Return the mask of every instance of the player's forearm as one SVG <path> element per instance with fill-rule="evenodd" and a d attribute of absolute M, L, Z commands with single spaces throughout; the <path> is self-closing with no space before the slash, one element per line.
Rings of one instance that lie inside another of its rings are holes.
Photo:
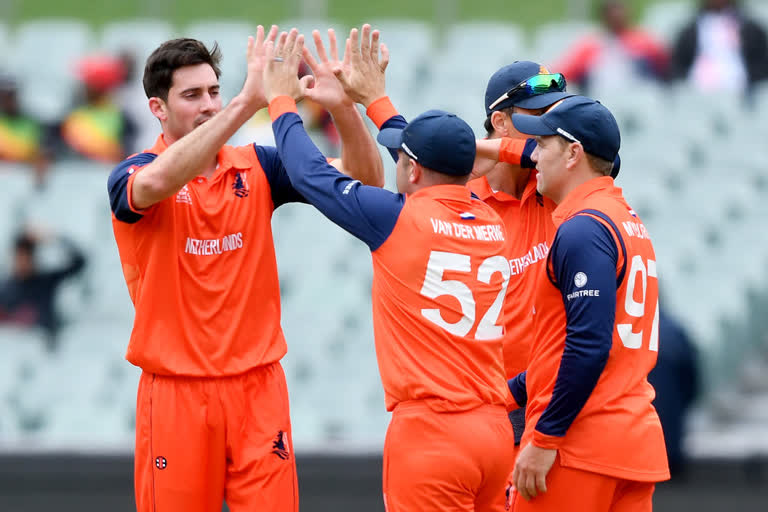
<path fill-rule="evenodd" d="M 136 176 L 132 189 L 132 203 L 138 209 L 144 209 L 176 193 L 203 170 L 200 165 L 214 159 L 217 153 L 230 137 L 255 113 L 254 109 L 238 96 L 224 109 L 211 119 L 169 146 L 163 153 Z"/>
<path fill-rule="evenodd" d="M 360 181 L 365 184 L 380 187 L 384 187 L 384 168 L 378 148 L 355 105 L 341 107 L 332 113 L 333 118 L 340 135 L 342 143 L 342 172 Z"/>

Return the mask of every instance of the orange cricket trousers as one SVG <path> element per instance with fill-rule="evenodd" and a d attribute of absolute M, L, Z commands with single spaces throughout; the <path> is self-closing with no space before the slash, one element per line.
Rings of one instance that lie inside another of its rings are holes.
<path fill-rule="evenodd" d="M 561 466 L 559 455 L 546 478 L 547 492 L 527 501 L 513 489 L 509 495 L 508 509 L 515 512 L 652 512 L 652 497 L 656 483 L 627 480 L 569 467 Z"/>
<path fill-rule="evenodd" d="M 487 405 L 463 412 L 435 412 L 422 401 L 409 401 L 398 404 L 393 413 L 386 437 L 384 451 L 383 484 L 384 501 L 387 512 L 468 511 L 503 511 L 505 503 L 504 494 L 507 475 L 512 471 L 514 446 L 513 431 L 504 407 Z"/>
<path fill-rule="evenodd" d="M 287 388 L 281 365 L 277 362 L 253 369 L 241 375 L 211 378 L 164 376 L 144 372 L 140 378 L 137 402 L 135 465 L 135 493 L 138 512 L 220 512 L 224 499 L 232 512 L 257 511 L 298 512 L 298 487 L 290 424 Z"/>

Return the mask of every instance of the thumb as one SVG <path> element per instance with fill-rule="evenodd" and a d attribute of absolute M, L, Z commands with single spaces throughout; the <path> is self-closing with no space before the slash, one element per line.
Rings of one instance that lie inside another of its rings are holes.
<path fill-rule="evenodd" d="M 301 77 L 299 81 L 302 90 L 310 89 L 314 87 L 315 80 L 313 75 L 306 75 L 302 77 Z"/>
<path fill-rule="evenodd" d="M 332 71 L 335 76 L 340 82 L 343 86 L 348 86 L 349 82 L 348 81 L 347 76 L 344 72 L 343 68 L 340 66 L 333 66 Z"/>

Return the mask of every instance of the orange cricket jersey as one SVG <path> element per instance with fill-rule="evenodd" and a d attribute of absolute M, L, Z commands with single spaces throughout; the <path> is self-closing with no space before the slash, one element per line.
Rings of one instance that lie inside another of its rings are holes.
<path fill-rule="evenodd" d="M 535 170 L 531 170 L 529 180 L 520 200 L 501 191 L 493 191 L 485 176 L 468 182 L 470 189 L 497 212 L 503 220 L 506 230 L 507 244 L 503 252 L 510 265 L 510 278 L 503 314 L 503 320 L 506 332 L 503 345 L 506 377 L 511 378 L 526 369 L 533 336 L 533 307 L 534 293 L 543 274 L 538 270 L 544 266 L 555 231 L 551 216 L 556 206 L 551 200 L 536 194 L 537 179 Z"/>
<path fill-rule="evenodd" d="M 280 324 L 280 302 L 278 278 L 270 221 L 275 206 L 273 189 L 256 151 L 273 148 L 223 146 L 218 155 L 218 168 L 210 179 L 196 177 L 176 194 L 142 211 L 137 211 L 130 202 L 133 180 L 166 146 L 161 134 L 152 150 L 127 159 L 112 172 L 109 183 L 113 214 L 113 229 L 130 295 L 136 310 L 134 324 L 126 357 L 132 363 L 151 373 L 171 375 L 206 376 L 234 375 L 279 360 L 287 350 Z"/>
<path fill-rule="evenodd" d="M 393 410 L 398 403 L 410 400 L 423 400 L 435 411 L 461 411 L 487 404 L 505 405 L 508 394 L 502 359 L 502 339 L 504 332 L 501 310 L 509 277 L 509 266 L 503 254 L 506 235 L 501 218 L 487 205 L 471 196 L 469 189 L 463 186 L 442 185 L 425 188 L 407 197 L 393 230 L 384 243 L 373 252 L 373 316 L 377 357 L 385 394 L 387 410 Z"/>
<path fill-rule="evenodd" d="M 613 235 L 619 253 L 616 274 L 623 277 L 616 293 L 616 312 L 611 347 L 607 362 L 589 398 L 562 438 L 545 435 L 534 428 L 551 399 L 566 340 L 566 318 L 563 293 L 546 276 L 538 288 L 535 300 L 535 335 L 527 372 L 527 415 L 523 444 L 533 440 L 538 446 L 558 449 L 562 465 L 636 481 L 660 481 L 669 478 L 663 434 L 658 416 L 651 403 L 655 396 L 654 390 L 647 380 L 647 375 L 655 365 L 658 351 L 658 283 L 654 250 L 647 231 L 641 221 L 631 209 L 610 177 L 600 177 L 583 184 L 570 193 L 554 212 L 553 219 L 557 227 L 576 214 L 589 215 L 607 227 Z M 580 213 L 586 210 L 596 211 L 608 217 L 619 230 L 619 234 L 599 215 Z M 584 288 L 579 293 L 593 292 Z"/>

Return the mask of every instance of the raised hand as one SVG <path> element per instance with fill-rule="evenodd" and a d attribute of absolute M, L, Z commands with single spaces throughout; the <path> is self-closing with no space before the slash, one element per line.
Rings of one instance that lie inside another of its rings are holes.
<path fill-rule="evenodd" d="M 344 66 L 338 57 L 337 39 L 333 29 L 328 30 L 330 50 L 330 60 L 325 48 L 319 31 L 315 30 L 312 33 L 318 57 L 317 61 L 305 45 L 303 52 L 304 59 L 314 75 L 314 86 L 305 90 L 305 97 L 315 101 L 328 111 L 333 112 L 336 108 L 352 105 L 353 101 L 345 92 L 341 83 L 334 74 L 334 68 Z"/>
<path fill-rule="evenodd" d="M 294 28 L 288 33 L 282 32 L 276 43 L 268 40 L 265 45 L 265 54 L 266 64 L 263 75 L 264 89 L 267 103 L 278 96 L 285 95 L 293 97 L 297 101 L 303 98 L 308 83 L 311 78 L 307 77 L 301 82 L 298 77 L 298 69 L 301 61 L 304 45 L 304 36 L 298 33 L 298 29 Z"/>
<path fill-rule="evenodd" d="M 263 85 L 263 76 L 266 65 L 265 46 L 267 42 L 274 42 L 278 33 L 278 26 L 272 25 L 269 33 L 265 36 L 264 26 L 258 25 L 256 38 L 248 37 L 247 54 L 247 75 L 242 89 L 241 94 L 254 109 L 256 111 L 267 106 L 268 102 L 265 95 Z"/>
<path fill-rule="evenodd" d="M 385 71 L 389 61 L 389 53 L 385 44 L 379 42 L 379 30 L 371 31 L 371 27 L 368 23 L 362 26 L 362 38 L 358 43 L 358 30 L 355 28 L 351 30 L 350 35 L 346 42 L 345 54 L 343 63 L 332 70 L 341 83 L 347 95 L 354 101 L 362 104 L 367 107 L 375 100 L 386 95 L 385 80 Z"/>

